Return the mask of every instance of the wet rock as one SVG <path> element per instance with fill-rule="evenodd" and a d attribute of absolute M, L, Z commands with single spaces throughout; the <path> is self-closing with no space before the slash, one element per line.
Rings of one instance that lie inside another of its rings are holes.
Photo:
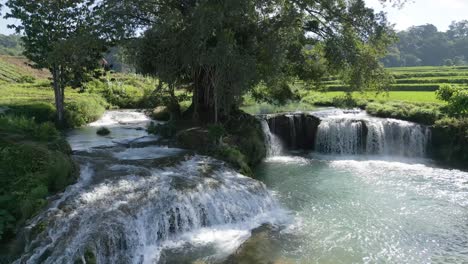
<path fill-rule="evenodd" d="M 292 114 L 280 114 L 267 117 L 268 123 L 272 133 L 278 136 L 283 142 L 288 149 L 293 150 L 301 149 L 310 150 L 314 149 L 315 142 L 314 142 L 318 127 L 320 123 L 320 119 L 314 116 L 304 113 L 296 113 Z"/>

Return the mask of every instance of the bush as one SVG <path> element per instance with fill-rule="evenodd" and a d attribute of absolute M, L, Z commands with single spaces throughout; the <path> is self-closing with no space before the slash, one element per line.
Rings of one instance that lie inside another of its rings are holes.
<path fill-rule="evenodd" d="M 62 190 L 75 179 L 75 167 L 72 160 L 68 154 L 60 151 L 49 148 L 49 144 L 35 141 L 31 141 L 30 137 L 26 136 L 20 141 L 16 138 L 13 142 L 7 139 L 11 137 L 3 137 L 0 141 L 0 209 L 0 240 L 9 238 L 14 236 L 17 227 L 39 211 L 46 203 L 46 196 Z"/>
<path fill-rule="evenodd" d="M 95 121 L 101 117 L 105 110 L 105 106 L 108 104 L 99 96 L 95 95 L 84 98 L 77 98 L 73 101 L 67 102 L 65 109 L 65 118 L 66 126 L 71 128 L 75 127 L 79 127 L 84 125 Z"/>
<path fill-rule="evenodd" d="M 23 116 L 14 116 L 8 115 L 6 116 L 0 117 L 0 133 L 5 134 L 12 134 L 16 136 L 21 136 L 33 139 L 39 141 L 53 141 L 58 139 L 60 135 L 58 131 L 55 127 L 53 123 L 48 122 L 37 124 L 34 119 L 27 118 Z"/>
<path fill-rule="evenodd" d="M 460 165 L 461 167 L 468 168 L 468 117 L 462 118 L 444 118 L 437 121 L 432 130 L 432 145 L 433 147 L 431 153 L 433 157 L 451 163 L 454 165 Z"/>
<path fill-rule="evenodd" d="M 22 116 L 8 116 L 0 116 L 0 241 L 13 237 L 18 226 L 35 214 L 46 204 L 46 197 L 63 189 L 69 184 L 74 181 L 76 169 L 70 156 L 71 149 L 66 140 L 62 138 L 52 122 L 37 124 L 33 119 Z"/>
<path fill-rule="evenodd" d="M 33 118 L 37 122 L 46 122 L 50 121 L 51 122 L 55 121 L 56 112 L 55 114 L 55 108 L 52 104 L 48 103 L 32 103 L 34 104 L 17 105 L 8 107 L 10 108 L 7 113 L 14 115 L 20 116 L 24 116 L 29 118 Z"/>
<path fill-rule="evenodd" d="M 226 131 L 224 127 L 221 125 L 218 124 L 208 125 L 208 136 L 209 140 L 215 144 L 219 144 L 222 140 L 222 137 L 226 135 Z"/>
<path fill-rule="evenodd" d="M 372 115 L 384 118 L 395 118 L 419 123 L 427 125 L 431 125 L 435 123 L 434 122 L 442 117 L 442 114 L 440 110 L 440 105 L 436 104 L 422 103 L 398 102 L 390 102 L 386 103 L 369 103 L 366 108 L 367 112 Z"/>
<path fill-rule="evenodd" d="M 83 85 L 83 90 L 89 93 L 101 95 L 109 103 L 113 106 L 120 108 L 133 108 L 148 107 L 146 108 L 155 107 L 149 101 L 152 92 L 155 88 L 155 83 L 152 79 L 128 75 L 117 75 L 116 77 L 109 80 L 105 79 L 95 79 Z"/>
<path fill-rule="evenodd" d="M 456 89 L 455 87 L 448 84 L 443 84 L 445 85 L 441 85 L 439 89 L 436 92 L 437 98 L 441 100 L 446 101 L 450 100 L 450 99 L 454 93 L 455 93 Z"/>
<path fill-rule="evenodd" d="M 245 175 L 252 176 L 253 174 L 246 160 L 246 158 L 244 154 L 236 148 L 231 146 L 226 145 L 222 145 L 217 148 L 216 147 L 215 156 L 216 157 L 227 162 L 239 170 L 240 173 Z"/>
<path fill-rule="evenodd" d="M 441 100 L 448 102 L 448 104 L 445 108 L 445 110 L 450 116 L 461 117 L 468 115 L 468 89 L 460 87 L 447 85 L 443 85 L 437 92 L 437 97 Z"/>

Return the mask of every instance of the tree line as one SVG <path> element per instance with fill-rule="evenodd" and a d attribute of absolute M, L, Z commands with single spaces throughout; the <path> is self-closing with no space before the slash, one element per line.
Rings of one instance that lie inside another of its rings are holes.
<path fill-rule="evenodd" d="M 389 53 L 383 60 L 386 67 L 415 66 L 459 66 L 468 64 L 468 20 L 461 21 L 454 21 L 446 32 L 439 32 L 436 26 L 429 24 L 411 27 L 409 29 L 397 33 L 398 41 L 389 48 Z"/>

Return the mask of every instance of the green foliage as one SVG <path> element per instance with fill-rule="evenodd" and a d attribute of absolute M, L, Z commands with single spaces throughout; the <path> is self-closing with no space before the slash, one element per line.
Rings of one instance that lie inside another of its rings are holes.
<path fill-rule="evenodd" d="M 227 135 L 226 134 L 226 131 L 223 125 L 218 124 L 208 125 L 208 134 L 209 140 L 215 144 L 219 144 L 222 140 L 223 136 Z"/>
<path fill-rule="evenodd" d="M 457 89 L 453 86 L 446 84 L 444 85 L 442 85 L 436 92 L 438 99 L 445 101 L 449 101 L 452 96 L 453 96 Z"/>
<path fill-rule="evenodd" d="M 398 32 L 399 42 L 389 50 L 389 54 L 383 60 L 387 67 L 431 65 L 435 66 L 448 65 L 446 66 L 461 65 L 466 65 L 468 56 L 468 36 L 467 31 L 468 20 L 463 20 L 458 22 L 454 21 L 446 32 L 440 32 L 434 25 L 429 24 L 418 26 L 414 26 L 404 31 Z"/>
<path fill-rule="evenodd" d="M 447 85 L 443 85 L 437 92 L 437 95 L 439 99 L 449 102 L 445 109 L 449 115 L 454 116 L 464 116 L 468 115 L 468 89 L 466 88 L 459 87 Z"/>
<path fill-rule="evenodd" d="M 452 163 L 454 165 L 460 165 L 466 169 L 468 165 L 468 117 L 462 117 L 456 118 L 448 117 L 438 120 L 435 124 L 432 130 L 432 144 L 433 146 L 432 153 L 435 158 Z"/>
<path fill-rule="evenodd" d="M 99 96 L 93 95 L 95 96 L 89 96 L 85 98 L 78 98 L 74 100 L 67 103 L 65 109 L 65 123 L 67 127 L 79 127 L 97 120 L 101 117 L 105 110 L 106 102 Z"/>
<path fill-rule="evenodd" d="M 440 105 L 436 104 L 422 103 L 398 102 L 389 102 L 385 103 L 369 103 L 366 108 L 366 110 L 369 114 L 381 117 L 388 118 L 388 117 L 406 120 L 423 124 L 430 125 L 434 124 L 436 120 L 440 119 L 443 116 L 440 109 Z"/>
<path fill-rule="evenodd" d="M 53 141 L 59 139 L 59 133 L 56 129 L 53 123 L 48 122 L 42 123 L 36 123 L 35 120 L 22 116 L 15 116 L 7 115 L 5 116 L 0 116 L 0 132 L 24 136 L 25 137 L 40 141 Z"/>
<path fill-rule="evenodd" d="M 323 4 L 303 0 L 295 1 L 261 1 L 257 0 L 235 1 L 211 1 L 203 0 L 182 4 L 171 1 L 154 1 L 149 6 L 146 0 L 127 1 L 105 0 L 103 5 L 108 11 L 108 23 L 123 27 L 128 34 L 135 34 L 136 29 L 145 28 L 144 36 L 129 44 L 128 52 L 138 72 L 155 76 L 168 86 L 185 87 L 192 91 L 194 105 L 192 109 L 195 118 L 204 118 L 209 121 L 228 118 L 232 111 L 238 108 L 243 95 L 253 90 L 262 82 L 267 90 L 252 92 L 258 100 L 285 103 L 294 95 L 288 85 L 296 77 L 312 83 L 317 82 L 326 73 L 349 73 L 347 80 L 357 89 L 375 89 L 383 85 L 387 76 L 378 60 L 392 39 L 384 14 L 374 14 L 373 10 L 366 7 L 363 1 L 351 1 L 333 0 Z"/>
<path fill-rule="evenodd" d="M 74 180 L 76 170 L 73 162 L 69 155 L 71 151 L 69 146 L 51 122 L 38 124 L 34 120 L 23 117 L 7 116 L 0 116 L 0 209 L 0 242 L 10 238 L 15 234 L 17 227 L 40 210 L 46 203 L 46 196 L 62 190 Z"/>
<path fill-rule="evenodd" d="M 25 105 L 17 106 L 12 106 L 9 108 L 8 113 L 13 115 L 24 116 L 33 118 L 37 123 L 53 121 L 55 118 L 55 109 L 53 105 L 48 103 L 33 103 Z"/>
<path fill-rule="evenodd" d="M 110 134 L 111 132 L 108 128 L 104 127 L 100 127 L 96 132 L 96 134 L 102 136 L 106 136 Z"/>
<path fill-rule="evenodd" d="M 37 1 L 21 0 L 8 0 L 5 4 L 9 9 L 5 17 L 18 19 L 21 23 L 10 25 L 18 33 L 23 33 L 21 38 L 24 48 L 24 55 L 38 68 L 46 68 L 52 73 L 53 87 L 55 91 L 57 118 L 61 124 L 64 120 L 64 89 L 68 86 L 76 87 L 90 77 L 88 73 L 99 67 L 99 62 L 108 45 L 104 39 L 109 36 L 108 28 L 99 25 L 99 8 L 91 7 L 96 4 L 94 0 Z"/>
<path fill-rule="evenodd" d="M 246 159 L 245 155 L 240 151 L 236 148 L 228 145 L 222 145 L 217 148 L 216 149 L 214 155 L 218 158 L 227 162 L 239 170 L 240 173 L 246 175 L 250 176 L 253 175 L 252 171 L 249 166 Z"/>
<path fill-rule="evenodd" d="M 126 75 L 120 74 L 115 75 L 111 75 L 106 78 L 94 79 L 88 82 L 84 83 L 82 87 L 83 91 L 94 94 L 100 94 L 110 104 L 114 107 L 123 108 L 151 108 L 160 105 L 157 97 L 152 96 L 156 86 L 156 81 L 151 78 L 147 78 L 131 74 Z"/>
<path fill-rule="evenodd" d="M 6 35 L 0 34 L 0 54 L 3 55 L 14 56 L 18 56 L 22 55 L 23 49 L 20 36 L 18 35 Z"/>

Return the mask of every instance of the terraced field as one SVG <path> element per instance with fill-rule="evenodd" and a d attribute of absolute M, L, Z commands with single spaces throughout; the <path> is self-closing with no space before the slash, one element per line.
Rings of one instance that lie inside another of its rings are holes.
<path fill-rule="evenodd" d="M 43 70 L 39 70 L 32 68 L 28 65 L 28 61 L 23 57 L 5 56 L 1 55 L 0 58 L 0 84 L 21 83 L 32 83 L 36 80 L 41 79 L 48 79 L 49 75 L 48 71 Z"/>
<path fill-rule="evenodd" d="M 395 83 L 391 85 L 390 91 L 436 91 L 442 84 L 463 85 L 468 86 L 468 66 L 451 67 L 445 66 L 437 67 L 427 66 L 425 67 L 409 67 L 389 68 L 395 80 Z M 343 91 L 347 88 L 341 81 L 335 78 L 329 78 L 323 82 L 329 90 L 327 91 Z"/>

